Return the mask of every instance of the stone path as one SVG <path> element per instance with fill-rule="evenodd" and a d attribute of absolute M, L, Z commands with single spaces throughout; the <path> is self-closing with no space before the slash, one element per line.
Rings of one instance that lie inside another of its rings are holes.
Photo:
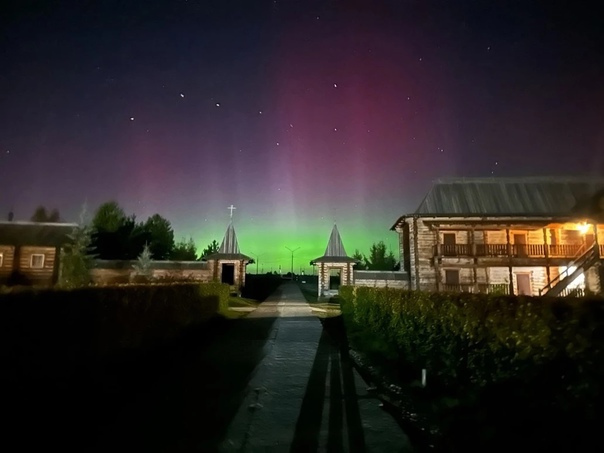
<path fill-rule="evenodd" d="M 338 348 L 323 329 L 320 320 L 313 315 L 296 284 L 286 283 L 254 312 L 247 317 L 251 320 L 261 318 L 276 318 L 264 347 L 265 354 L 248 385 L 248 391 L 228 429 L 220 450 L 224 452 L 285 452 L 289 451 L 370 452 L 413 452 L 407 437 L 394 420 L 379 407 L 379 400 L 367 393 L 367 386 L 346 357 L 342 357 Z"/>

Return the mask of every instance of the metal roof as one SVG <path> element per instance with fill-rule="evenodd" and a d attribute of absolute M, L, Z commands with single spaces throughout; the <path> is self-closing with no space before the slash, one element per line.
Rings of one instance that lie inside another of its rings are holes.
<path fill-rule="evenodd" d="M 78 225 L 74 223 L 48 223 L 0 221 L 0 245 L 23 246 L 58 247 L 70 242 L 69 236 Z"/>
<path fill-rule="evenodd" d="M 225 254 L 239 254 L 240 252 L 236 235 L 232 222 L 229 224 L 222 242 L 220 247 L 218 253 Z"/>
<path fill-rule="evenodd" d="M 325 252 L 323 256 L 318 258 L 311 261 L 311 263 L 322 262 L 357 262 L 355 258 L 348 257 L 345 251 L 342 240 L 336 225 L 334 223 L 330 236 Z"/>
<path fill-rule="evenodd" d="M 595 179 L 571 177 L 527 177 L 523 178 L 464 178 L 436 180 L 433 186 L 416 211 L 415 215 L 456 216 L 555 216 L 572 215 L 583 202 L 604 190 L 604 179 Z"/>
<path fill-rule="evenodd" d="M 251 258 L 241 253 L 239 247 L 237 238 L 234 227 L 231 220 L 228 226 L 224 237 L 218 252 L 215 253 L 205 258 L 208 260 L 228 259 L 239 260 L 251 260 Z"/>

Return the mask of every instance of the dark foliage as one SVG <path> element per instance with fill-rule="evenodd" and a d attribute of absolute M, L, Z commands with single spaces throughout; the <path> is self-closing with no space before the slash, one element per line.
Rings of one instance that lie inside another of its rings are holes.
<path fill-rule="evenodd" d="M 402 384 L 416 389 L 416 396 L 431 415 L 446 444 L 442 451 L 467 451 L 478 446 L 485 451 L 508 451 L 519 442 L 544 449 L 559 447 L 595 451 L 602 448 L 602 441 L 596 435 L 595 423 L 601 416 L 604 401 L 600 390 L 604 375 L 604 302 L 600 299 L 555 299 L 491 295 L 426 293 L 386 289 L 345 287 L 340 290 L 344 318 L 351 343 L 365 354 L 386 375 Z M 417 386 L 423 368 L 428 371 L 428 385 L 424 390 Z"/>
<path fill-rule="evenodd" d="M 53 209 L 50 214 L 44 206 L 39 206 L 35 211 L 30 220 L 34 222 L 47 223 L 56 223 L 61 221 L 59 212 L 57 209 Z"/>
<path fill-rule="evenodd" d="M 268 273 L 270 274 L 260 274 L 262 275 L 250 274 L 246 274 L 246 284 L 242 291 L 242 297 L 263 301 L 275 291 L 283 282 L 283 280 L 280 276 Z"/>
<path fill-rule="evenodd" d="M 98 259 L 111 260 L 135 260 L 142 252 L 146 244 L 150 242 L 152 236 L 145 230 L 141 224 L 137 224 L 134 216 L 122 219 L 121 223 L 113 231 L 101 228 L 97 228 L 92 236 L 92 243 Z"/>
<path fill-rule="evenodd" d="M 187 241 L 183 238 L 180 242 L 176 243 L 170 255 L 170 260 L 181 261 L 193 261 L 197 260 L 197 249 L 195 243 L 192 238 Z"/>

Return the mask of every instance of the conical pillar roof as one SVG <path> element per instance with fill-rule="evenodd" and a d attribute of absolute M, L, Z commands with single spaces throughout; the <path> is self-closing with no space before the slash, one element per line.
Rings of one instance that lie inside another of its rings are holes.
<path fill-rule="evenodd" d="M 218 252 L 207 257 L 208 260 L 226 259 L 245 260 L 250 261 L 251 258 L 241 253 L 240 251 L 236 234 L 232 221 L 231 221 L 228 226 Z"/>
<path fill-rule="evenodd" d="M 311 264 L 322 262 L 342 263 L 357 262 L 356 259 L 347 256 L 341 237 L 336 224 L 334 224 L 330 236 L 325 252 L 323 256 L 311 261 Z"/>
<path fill-rule="evenodd" d="M 219 249 L 219 253 L 228 254 L 239 254 L 240 252 L 238 243 L 237 238 L 233 224 L 230 222 L 220 247 Z"/>

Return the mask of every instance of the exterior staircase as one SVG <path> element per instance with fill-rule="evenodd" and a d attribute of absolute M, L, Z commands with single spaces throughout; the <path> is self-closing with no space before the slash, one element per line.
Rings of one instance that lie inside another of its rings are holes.
<path fill-rule="evenodd" d="M 565 271 L 561 273 L 547 285 L 539 291 L 540 296 L 545 295 L 555 297 L 559 296 L 564 289 L 578 277 L 600 260 L 598 245 L 594 244 L 584 249 L 582 248 L 578 253 L 578 257 L 569 263 Z"/>

